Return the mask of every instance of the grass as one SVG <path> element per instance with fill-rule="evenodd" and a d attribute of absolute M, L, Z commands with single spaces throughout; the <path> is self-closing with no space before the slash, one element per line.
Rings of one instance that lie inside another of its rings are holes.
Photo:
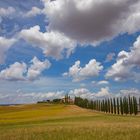
<path fill-rule="evenodd" d="M 43 104 L 34 104 L 30 105 L 27 105 L 0 107 L 0 140 L 140 140 L 140 116 L 120 116 L 95 112 L 91 110 L 83 109 L 73 105 L 67 105 L 59 104 L 61 105 Z"/>

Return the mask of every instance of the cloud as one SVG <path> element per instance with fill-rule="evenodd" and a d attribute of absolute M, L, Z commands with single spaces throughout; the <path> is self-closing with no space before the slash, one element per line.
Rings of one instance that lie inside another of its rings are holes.
<path fill-rule="evenodd" d="M 63 76 L 69 76 L 73 78 L 73 81 L 77 82 L 80 81 L 93 77 L 98 76 L 100 71 L 104 68 L 103 67 L 100 63 L 101 62 L 97 62 L 95 59 L 91 59 L 93 60 L 90 60 L 88 64 L 87 63 L 84 67 L 80 67 L 80 61 L 76 61 L 74 65 L 70 67 L 68 72 L 64 73 Z"/>
<path fill-rule="evenodd" d="M 7 7 L 9 8 L 0 8 L 0 16 L 3 17 L 7 17 L 13 14 L 13 12 L 14 14 L 16 10 L 12 7 Z"/>
<path fill-rule="evenodd" d="M 72 90 L 69 91 L 69 95 L 74 98 L 76 95 L 76 97 L 87 98 L 93 99 L 94 98 L 94 94 L 91 93 L 88 89 L 84 88 L 80 88 Z"/>
<path fill-rule="evenodd" d="M 85 88 L 78 88 L 68 91 L 68 92 L 62 90 L 58 91 L 46 92 L 33 92 L 29 93 L 24 92 L 23 93 L 21 89 L 18 89 L 16 93 L 12 94 L 1 94 L 0 92 L 0 103 L 6 103 L 4 102 L 13 103 L 31 103 L 35 102 L 49 99 L 50 100 L 58 98 L 60 99 L 64 97 L 66 94 L 67 93 L 69 94 L 67 95 L 71 95 L 69 96 L 74 99 L 75 96 L 83 98 L 86 98 L 90 100 L 102 99 L 106 98 L 113 97 L 113 96 L 110 92 L 108 87 L 104 87 L 106 88 L 102 88 L 97 92 L 92 92 Z"/>
<path fill-rule="evenodd" d="M 0 64 L 4 62 L 6 55 L 7 50 L 16 42 L 16 39 L 10 39 L 3 37 L 0 36 Z"/>
<path fill-rule="evenodd" d="M 10 65 L 10 67 L 5 69 L 0 72 L 0 79 L 11 80 L 24 80 L 25 79 L 23 75 L 25 74 L 27 67 L 25 63 L 23 63 L 15 62 L 14 64 Z"/>
<path fill-rule="evenodd" d="M 37 78 L 35 77 L 38 77 L 41 73 L 43 70 L 48 69 L 50 68 L 51 64 L 48 60 L 46 60 L 42 62 L 41 61 L 36 58 L 38 57 L 34 57 L 31 61 L 32 65 L 28 68 L 27 77 L 28 79 L 33 80 Z"/>
<path fill-rule="evenodd" d="M 91 83 L 94 85 L 99 86 L 97 85 L 101 86 L 109 84 L 109 82 L 105 80 L 101 80 L 103 81 L 92 81 Z"/>
<path fill-rule="evenodd" d="M 42 14 L 42 10 L 37 7 L 31 7 L 33 8 L 29 11 L 23 16 L 27 17 L 31 18 L 29 17 L 34 17 L 34 16 Z"/>
<path fill-rule="evenodd" d="M 97 82 L 98 85 L 104 85 L 109 84 L 109 82 L 104 80 L 102 81 Z"/>
<path fill-rule="evenodd" d="M 95 94 L 96 98 L 109 98 L 113 96 L 109 91 L 109 87 L 104 87 L 106 88 L 101 88 L 101 89 L 97 94 L 96 92 L 96 96 Z"/>
<path fill-rule="evenodd" d="M 133 80 L 138 81 L 140 80 L 140 74 L 136 71 L 139 71 L 140 65 L 140 36 L 139 36 L 136 41 L 133 45 L 133 46 L 130 50 L 130 52 L 122 51 L 118 54 L 118 57 L 116 63 L 111 66 L 111 67 L 106 74 L 106 78 L 111 78 L 115 80 L 116 81 L 123 81 L 129 79 Z"/>
<path fill-rule="evenodd" d="M 120 93 L 115 96 L 119 97 L 123 97 L 126 96 L 124 97 L 129 96 L 134 96 L 138 98 L 140 97 L 140 90 L 139 90 L 135 88 L 130 88 L 132 89 L 127 90 L 129 89 L 121 90 L 120 89 Z"/>
<path fill-rule="evenodd" d="M 83 98 L 86 98 L 90 100 L 100 99 L 104 98 L 108 98 L 113 97 L 113 95 L 111 92 L 110 94 L 109 87 L 104 87 L 106 88 L 102 88 L 97 92 L 90 92 L 88 89 L 84 88 L 75 89 L 70 91 L 69 94 L 71 97 L 75 97 L 75 96 Z"/>
<path fill-rule="evenodd" d="M 7 80 L 18 81 L 22 80 L 20 81 L 29 80 L 36 80 L 41 74 L 43 70 L 44 72 L 44 70 L 49 68 L 51 65 L 51 64 L 48 60 L 42 61 L 38 60 L 35 56 L 31 61 L 31 63 L 29 67 L 27 64 L 23 63 L 16 62 L 0 72 L 0 80 Z"/>
<path fill-rule="evenodd" d="M 49 99 L 51 100 L 57 98 L 63 98 L 65 96 L 65 92 L 63 91 L 50 92 L 42 93 L 41 92 L 37 93 L 33 92 L 29 93 L 25 93 L 21 91 L 19 92 L 18 92 L 14 94 L 10 95 L 11 94 L 0 94 L 0 104 L 5 104 L 6 102 L 10 104 L 14 104 L 18 103 L 16 104 L 31 103 L 37 103 L 35 102 L 45 100 Z"/>
<path fill-rule="evenodd" d="M 31 7 L 33 8 L 24 15 L 29 16 L 27 17 L 34 16 L 41 13 L 46 15 L 47 20 L 49 20 L 49 25 L 47 25 L 45 32 L 41 32 L 39 26 L 37 25 L 28 29 L 24 29 L 21 31 L 19 36 L 27 42 L 31 44 L 35 47 L 38 47 L 42 49 L 43 53 L 47 56 L 54 58 L 57 60 L 61 59 L 65 57 L 69 57 L 74 51 L 78 44 L 83 45 L 87 44 L 96 45 L 104 41 L 108 41 L 121 34 L 128 33 L 130 34 L 140 30 L 139 24 L 140 18 L 140 14 L 139 10 L 140 2 L 137 0 L 132 1 L 128 0 L 120 1 L 122 0 L 113 0 L 115 1 L 109 0 L 93 0 L 95 1 L 90 0 L 84 1 L 86 0 L 53 0 L 55 1 L 49 0 L 41 0 L 44 4 L 44 9 L 40 9 L 36 7 Z M 115 55 L 110 53 L 106 61 L 111 61 Z"/>
<path fill-rule="evenodd" d="M 115 56 L 115 53 L 109 53 L 106 58 L 105 62 L 109 62 L 113 60 Z"/>
<path fill-rule="evenodd" d="M 62 90 L 58 91 L 46 92 L 22 92 L 22 90 L 21 89 L 17 89 L 17 91 L 12 94 L 10 93 L 4 94 L 6 93 L 0 93 L 0 104 L 11 103 L 9 104 L 22 103 L 35 103 L 35 102 L 49 99 L 50 100 L 58 98 L 60 99 L 64 97 L 66 93 L 66 92 Z M 119 91 L 119 94 L 111 93 L 109 87 L 104 87 L 106 88 L 101 88 L 100 90 L 96 92 L 92 92 L 85 88 L 78 88 L 71 90 L 67 92 L 70 96 L 70 97 L 74 99 L 75 96 L 83 98 L 86 98 L 90 100 L 99 100 L 111 98 L 116 97 L 130 96 L 134 96 L 138 98 L 139 98 L 140 94 L 140 90 L 136 89 L 122 90 Z"/>
<path fill-rule="evenodd" d="M 37 26 L 32 27 L 29 29 L 23 29 L 20 33 L 20 38 L 22 38 L 26 41 L 32 44 L 33 46 L 41 48 L 46 56 L 50 56 L 58 60 L 59 59 L 64 58 L 62 57 L 66 54 L 67 57 L 73 52 L 76 46 L 75 42 L 72 40 L 68 38 L 62 34 L 58 32 L 49 31 L 44 33 L 42 32 L 40 32 L 40 28 L 37 24 Z"/>
<path fill-rule="evenodd" d="M 48 29 L 52 31 L 56 31 L 62 33 L 64 33 L 67 37 L 77 41 L 78 43 L 85 44 L 93 44 L 95 45 L 102 42 L 107 40 L 107 41 L 112 39 L 120 34 L 128 33 L 130 34 L 136 32 L 140 30 L 140 27 L 138 26 L 140 22 L 140 11 L 139 9 L 140 5 L 140 1 L 138 0 L 112 0 L 86 0 L 88 1 L 82 0 L 64 0 L 46 1 L 44 0 L 44 12 L 49 20 L 49 24 Z"/>

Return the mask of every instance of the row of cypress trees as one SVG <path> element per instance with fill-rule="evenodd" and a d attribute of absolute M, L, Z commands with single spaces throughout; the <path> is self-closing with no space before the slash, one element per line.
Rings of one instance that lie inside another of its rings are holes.
<path fill-rule="evenodd" d="M 117 114 L 122 114 L 120 115 L 126 114 L 126 115 L 128 114 L 133 115 L 131 114 L 137 115 L 138 113 L 138 105 L 136 97 L 132 96 L 134 97 L 127 96 L 129 97 L 112 98 L 100 100 L 90 101 L 86 99 L 83 99 L 79 97 L 75 97 L 75 105 L 85 108 L 91 109 L 104 112 L 106 113 Z M 140 97 L 139 99 L 139 109 L 140 107 Z"/>

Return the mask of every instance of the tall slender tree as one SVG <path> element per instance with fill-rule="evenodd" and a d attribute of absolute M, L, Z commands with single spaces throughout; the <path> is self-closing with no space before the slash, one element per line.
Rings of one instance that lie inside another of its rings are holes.
<path fill-rule="evenodd" d="M 119 98 L 117 98 L 117 114 L 121 113 L 120 112 L 120 107 L 119 102 Z"/>
<path fill-rule="evenodd" d="M 139 107 L 138 111 L 140 111 L 140 97 L 139 100 Z"/>
<path fill-rule="evenodd" d="M 101 111 L 101 101 L 99 99 L 99 111 Z"/>
<path fill-rule="evenodd" d="M 107 102 L 105 98 L 105 111 L 107 114 Z"/>
<path fill-rule="evenodd" d="M 110 99 L 108 99 L 108 111 L 110 114 Z"/>
<path fill-rule="evenodd" d="M 122 116 L 123 114 L 123 109 L 124 111 L 123 107 L 123 104 L 122 97 L 120 97 L 120 110 Z"/>
<path fill-rule="evenodd" d="M 110 99 L 111 105 L 111 112 L 113 115 L 113 103 L 112 98 Z"/>
<path fill-rule="evenodd" d="M 128 98 L 129 110 L 130 116 L 133 112 L 132 100 L 130 96 Z"/>
<path fill-rule="evenodd" d="M 126 98 L 126 114 L 130 113 L 129 112 L 128 103 L 128 98 Z"/>
<path fill-rule="evenodd" d="M 138 113 L 137 101 L 136 97 L 133 96 L 133 102 L 134 114 L 137 115 Z"/>
<path fill-rule="evenodd" d="M 114 114 L 116 114 L 116 99 L 114 97 L 113 99 L 114 110 Z"/>
<path fill-rule="evenodd" d="M 125 97 L 123 97 L 123 111 L 127 116 L 128 112 L 128 99 Z"/>
<path fill-rule="evenodd" d="M 105 112 L 105 101 L 103 99 L 103 112 Z"/>
<path fill-rule="evenodd" d="M 119 98 L 115 98 L 99 100 L 92 101 L 91 99 L 91 101 L 87 99 L 83 99 L 80 97 L 75 97 L 74 104 L 81 107 L 86 108 L 93 109 L 98 111 L 102 111 L 107 113 L 108 112 L 116 114 L 128 114 L 128 113 L 137 115 L 138 114 L 138 110 L 139 106 L 137 101 L 140 101 L 140 97 L 138 100 L 136 97 L 132 97 L 128 96 L 130 97 L 120 97 L 120 101 Z M 68 98 L 67 94 L 65 97 L 67 101 L 67 96 Z"/>

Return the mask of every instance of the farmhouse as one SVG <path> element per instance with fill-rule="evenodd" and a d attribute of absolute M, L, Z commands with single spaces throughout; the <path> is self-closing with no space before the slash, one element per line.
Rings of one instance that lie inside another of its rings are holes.
<path fill-rule="evenodd" d="M 65 97 L 61 99 L 62 104 L 63 103 L 67 103 L 72 104 L 74 103 L 74 100 L 70 98 L 71 97 L 67 95 L 69 94 L 65 95 Z"/>

